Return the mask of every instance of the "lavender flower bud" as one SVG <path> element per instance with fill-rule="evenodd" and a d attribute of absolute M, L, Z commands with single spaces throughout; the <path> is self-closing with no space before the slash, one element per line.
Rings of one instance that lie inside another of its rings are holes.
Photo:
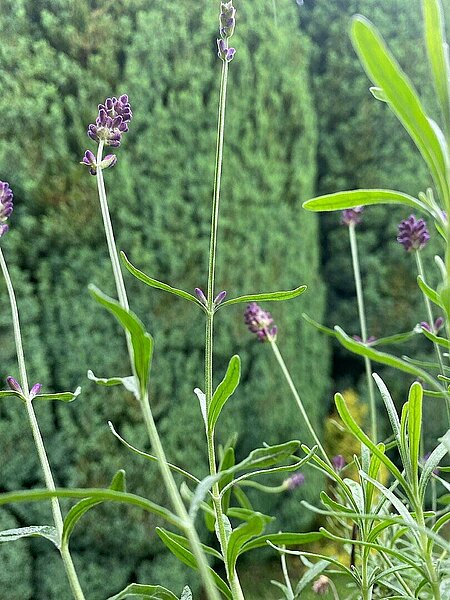
<path fill-rule="evenodd" d="M 402 244 L 406 251 L 419 250 L 423 249 L 427 244 L 430 238 L 430 236 L 424 218 L 416 219 L 415 215 L 410 215 L 410 217 L 406 219 L 399 224 L 398 231 L 397 241 Z"/>
<path fill-rule="evenodd" d="M 227 294 L 228 293 L 224 290 L 219 293 L 214 300 L 214 305 L 217 306 L 224 300 Z"/>
<path fill-rule="evenodd" d="M 441 330 L 444 325 L 444 318 L 442 317 L 437 317 L 434 323 L 434 332 L 437 333 Z"/>
<path fill-rule="evenodd" d="M 300 472 L 296 472 L 298 473 L 295 473 L 290 477 L 284 481 L 284 485 L 286 489 L 291 490 L 293 490 L 297 488 L 303 484 L 305 480 L 305 476 Z"/>
<path fill-rule="evenodd" d="M 225 39 L 230 37 L 233 35 L 235 26 L 235 18 L 236 10 L 232 4 L 232 0 L 225 3 L 221 3 L 221 12 L 219 16 L 219 28 L 221 37 Z"/>
<path fill-rule="evenodd" d="M 112 154 L 108 154 L 108 155 L 104 157 L 99 166 L 102 169 L 112 168 L 116 163 L 117 159 L 116 155 Z"/>
<path fill-rule="evenodd" d="M 345 458 L 341 455 L 340 454 L 335 456 L 332 459 L 332 464 L 334 468 L 338 473 L 340 471 L 345 467 L 346 463 Z"/>
<path fill-rule="evenodd" d="M 13 210 L 13 195 L 12 191 L 7 182 L 0 181 L 0 238 L 10 229 L 6 222 Z"/>
<path fill-rule="evenodd" d="M 270 313 L 262 309 L 256 302 L 249 303 L 244 313 L 244 321 L 251 333 L 255 333 L 261 342 L 268 341 L 275 341 L 277 332 L 277 327 L 273 325 L 274 321 Z"/>
<path fill-rule="evenodd" d="M 223 39 L 219 39 L 217 40 L 218 50 L 218 57 L 222 59 L 222 60 L 226 62 L 230 62 L 233 58 L 235 53 L 235 49 L 233 48 L 228 48 L 227 42 Z"/>
<path fill-rule="evenodd" d="M 104 103 L 98 105 L 98 113 L 95 124 L 90 124 L 87 131 L 88 136 L 95 141 L 104 141 L 105 146 L 120 147 L 122 134 L 128 131 L 128 125 L 132 118 L 132 113 L 129 101 L 128 95 L 124 94 L 118 98 L 114 97 L 106 99 Z M 107 166 L 113 166 L 112 164 Z"/>
<path fill-rule="evenodd" d="M 19 392 L 21 394 L 23 394 L 23 390 L 22 390 L 21 386 L 17 380 L 11 376 L 6 377 L 6 381 L 8 385 L 11 390 Z"/>
<path fill-rule="evenodd" d="M 201 289 L 202 288 L 195 288 L 195 292 L 200 302 L 205 306 L 207 306 L 207 300 L 205 295 Z"/>
<path fill-rule="evenodd" d="M 312 588 L 313 592 L 319 595 L 323 595 L 327 593 L 330 584 L 330 580 L 327 576 L 322 574 L 319 578 L 315 580 L 312 586 Z"/>
<path fill-rule="evenodd" d="M 82 160 L 80 163 L 89 167 L 89 170 L 90 174 L 95 176 L 97 171 L 96 157 L 95 156 L 90 150 L 86 150 L 86 151 Z"/>
<path fill-rule="evenodd" d="M 364 210 L 364 206 L 358 206 L 351 209 L 346 209 L 342 211 L 341 224 L 345 225 L 350 226 L 351 224 L 356 225 L 360 223 L 362 219 L 362 214 Z"/>
<path fill-rule="evenodd" d="M 362 338 L 358 335 L 353 335 L 352 338 L 356 341 L 360 343 L 365 343 L 366 345 L 370 345 L 374 343 L 378 339 L 374 336 L 369 336 L 366 341 L 367 342 L 363 342 Z"/>
<path fill-rule="evenodd" d="M 31 400 L 36 396 L 38 395 L 42 387 L 42 384 L 38 383 L 36 383 L 31 389 L 29 395 L 30 400 Z"/>

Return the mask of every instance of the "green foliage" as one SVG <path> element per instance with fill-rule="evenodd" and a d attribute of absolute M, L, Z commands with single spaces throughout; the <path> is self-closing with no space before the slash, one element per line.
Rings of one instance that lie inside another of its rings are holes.
<path fill-rule="evenodd" d="M 74 404 L 40 403 L 36 408 L 57 484 L 79 487 L 106 487 L 113 473 L 125 466 L 131 492 L 150 493 L 155 503 L 166 503 L 157 467 L 121 448 L 106 424 L 109 419 L 135 447 L 146 449 L 146 435 L 134 397 L 120 386 L 100 388 L 86 379 L 87 369 L 109 376 L 127 377 L 125 342 L 119 325 L 93 301 L 86 288 L 90 282 L 114 296 L 94 181 L 78 163 L 89 142 L 84 130 L 95 117 L 97 103 L 110 94 L 129 93 L 135 114 L 130 132 L 118 153 L 118 167 L 105 175 L 117 242 L 132 262 L 150 276 L 189 291 L 205 285 L 220 64 L 215 53 L 218 2 L 178 3 L 131 0 L 116 5 L 78 0 L 7 0 L 0 24 L 3 42 L 0 49 L 3 123 L 0 145 L 0 171 L 15 191 L 16 209 L 3 247 L 16 286 L 31 380 L 43 383 L 46 390 L 73 389 L 82 383 L 83 392 Z M 279 5 L 276 27 L 262 3 L 242 3 L 234 44 L 239 50 L 230 69 L 217 283 L 232 298 L 267 290 L 290 290 L 307 283 L 314 292 L 274 307 L 283 353 L 294 371 L 313 422 L 318 426 L 327 408 L 327 345 L 300 320 L 303 309 L 322 319 L 325 290 L 318 274 L 317 218 L 301 210 L 301 203 L 314 193 L 316 134 L 315 112 L 308 86 L 308 45 L 297 29 L 295 4 Z M 204 431 L 193 389 L 203 385 L 203 327 L 198 310 L 181 299 L 148 288 L 125 273 L 132 307 L 156 340 L 150 399 L 169 459 L 202 478 L 205 474 Z M 269 348 L 259 344 L 245 331 L 239 306 L 221 309 L 216 319 L 215 386 L 235 351 L 242 359 L 241 385 L 222 411 L 216 427 L 219 441 L 238 430 L 237 462 L 257 447 L 307 435 L 287 390 L 270 376 L 274 363 Z M 84 515 L 82 535 L 77 529 L 70 540 L 82 584 L 94 600 L 118 593 L 138 574 L 178 590 L 186 583 L 183 566 L 170 562 L 154 532 L 160 518 L 121 505 L 103 505 Z M 21 405 L 3 400 L 1 410 L 2 485 L 6 490 L 43 485 Z M 20 570 L 21 599 L 50 600 L 69 596 L 64 574 L 51 545 L 31 540 L 7 546 L 13 560 L 28 565 Z M 259 498 L 256 509 L 280 514 L 275 529 L 304 527 L 312 517 L 298 508 L 298 494 L 288 496 Z M 0 294 L 1 377 L 15 373 L 14 349 L 5 292 Z M 49 504 L 16 505 L 19 524 L 51 523 Z M 312 472 L 301 492 L 310 500 L 316 495 L 319 477 Z M 28 547 L 40 549 L 25 561 L 21 557 Z M 190 573 L 188 583 L 195 592 L 199 583 Z"/>

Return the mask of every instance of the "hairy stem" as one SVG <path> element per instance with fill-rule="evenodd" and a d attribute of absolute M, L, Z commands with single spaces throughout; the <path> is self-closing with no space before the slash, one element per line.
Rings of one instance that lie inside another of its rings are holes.
<path fill-rule="evenodd" d="M 208 600 L 221 600 L 215 585 L 197 533 L 189 516 L 167 462 L 164 450 L 158 433 L 149 402 L 148 394 L 146 392 L 140 399 L 141 410 L 153 450 L 157 459 L 163 480 L 174 509 L 184 524 L 184 531 L 190 542 L 191 547 L 197 561 L 199 571 L 207 592 Z M 107 200 L 102 170 L 98 168 L 97 173 L 97 181 L 99 197 L 109 253 L 113 271 L 119 302 L 124 310 L 129 310 L 129 305 L 113 231 Z M 126 336 L 130 362 L 133 373 L 136 377 L 134 365 L 134 355 L 130 337 L 127 331 Z M 100 141 L 97 155 L 97 165 L 102 161 L 103 141 Z"/>
<path fill-rule="evenodd" d="M 279 365 L 287 382 L 296 402 L 307 427 L 315 443 L 318 447 L 324 459 L 331 468 L 333 468 L 330 460 L 321 443 L 307 414 L 300 396 L 293 382 L 292 378 L 281 354 L 275 341 L 269 337 L 269 342 Z"/>
<path fill-rule="evenodd" d="M 0 247 L 0 265 L 6 284 L 11 308 L 15 343 L 20 376 L 20 383 L 25 399 L 27 414 L 47 489 L 52 492 L 56 489 L 51 469 L 38 423 L 29 393 L 29 388 L 24 355 L 18 309 L 14 290 L 4 256 Z M 60 547 L 60 552 L 68 580 L 75 600 L 85 600 L 68 547 Z M 61 543 L 63 527 L 63 519 L 58 497 L 51 497 L 51 504 L 54 523 L 59 543 Z"/>
<path fill-rule="evenodd" d="M 363 343 L 367 343 L 367 332 L 365 310 L 358 254 L 358 250 L 354 223 L 350 223 L 349 228 L 349 235 L 353 268 L 356 292 L 357 296 L 358 311 L 361 331 L 361 336 Z M 371 423 L 371 435 L 374 442 L 378 442 L 377 420 L 375 396 L 371 362 L 368 357 L 364 357 L 364 361 L 368 388 L 369 396 L 370 415 Z"/>

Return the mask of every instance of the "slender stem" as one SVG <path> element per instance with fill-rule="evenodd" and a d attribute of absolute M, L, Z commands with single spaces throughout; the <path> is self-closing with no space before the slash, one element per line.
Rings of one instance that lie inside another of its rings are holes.
<path fill-rule="evenodd" d="M 299 408 L 300 412 L 316 445 L 317 445 L 328 465 L 332 468 L 332 464 L 319 439 L 311 423 L 299 394 L 294 384 L 283 358 L 275 341 L 269 337 L 268 338 L 272 349 L 280 367 Z"/>
<path fill-rule="evenodd" d="M 283 575 L 288 593 L 289 600 L 292 600 L 294 597 L 294 591 L 293 591 L 288 571 L 287 567 L 286 554 L 282 553 L 281 554 L 281 564 Z M 285 546 L 283 546 L 284 550 Z"/>
<path fill-rule="evenodd" d="M 365 311 L 358 254 L 358 250 L 355 229 L 355 223 L 349 224 L 349 235 L 354 276 L 357 298 L 358 309 L 361 332 L 361 336 L 363 343 L 367 343 L 367 332 Z M 376 443 L 378 439 L 377 423 L 376 406 L 373 380 L 371 362 L 368 357 L 364 357 L 365 368 L 369 395 L 369 399 L 371 423 L 371 433 L 373 441 Z"/>
<path fill-rule="evenodd" d="M 371 600 L 372 596 L 372 585 L 369 585 L 368 570 L 369 550 L 366 546 L 362 550 L 362 555 L 361 560 L 362 558 L 361 569 L 361 574 L 362 590 L 361 588 L 362 596 L 362 600 Z"/>
<path fill-rule="evenodd" d="M 228 73 L 228 62 L 223 60 L 220 84 L 219 105 L 213 194 L 208 268 L 207 301 L 205 343 L 205 387 L 206 405 L 208 410 L 212 399 L 213 377 L 213 339 L 214 307 L 214 289 L 219 209 L 222 165 L 227 83 Z M 223 556 L 226 557 L 228 544 L 223 515 L 219 486 L 218 481 L 213 485 L 212 493 L 218 536 Z M 214 438 L 214 432 L 207 429 L 208 458 L 210 474 L 214 476 L 217 472 Z M 225 559 L 227 575 L 234 600 L 240 600 L 244 598 L 236 570 L 230 573 Z"/>
<path fill-rule="evenodd" d="M 200 574 L 204 583 L 209 600 L 221 600 L 213 579 L 197 533 L 187 512 L 167 461 L 152 413 L 147 392 L 139 398 L 142 413 L 152 447 L 158 462 L 162 477 L 174 509 L 184 524 L 184 531 L 188 538 L 193 552 L 196 558 Z M 129 310 L 129 305 L 114 236 L 107 200 L 102 170 L 98 168 L 97 173 L 97 183 L 102 215 L 107 241 L 119 302 L 124 310 Z M 134 365 L 134 355 L 129 333 L 126 332 L 127 345 L 130 362 L 133 373 L 136 377 Z M 97 154 L 97 165 L 102 161 L 103 143 L 101 140 Z"/>
<path fill-rule="evenodd" d="M 52 492 L 56 489 L 51 469 L 38 423 L 29 393 L 29 388 L 24 355 L 18 309 L 14 290 L 5 259 L 0 247 L 0 265 L 6 284 L 11 308 L 15 343 L 20 376 L 20 382 L 25 399 L 25 404 L 29 421 L 47 489 Z M 69 550 L 66 546 L 61 546 L 60 552 L 73 595 L 76 600 L 85 600 Z M 63 519 L 58 497 L 51 497 L 51 503 L 53 518 L 58 540 L 61 544 L 63 527 Z"/>
<path fill-rule="evenodd" d="M 429 299 L 424 293 L 423 295 L 430 327 L 433 330 L 434 319 L 431 304 Z M 420 251 L 414 251 L 416 260 L 417 268 L 418 273 L 424 282 L 426 281 L 425 278 L 422 260 L 421 258 Z M 440 370 L 443 375 L 445 374 L 444 369 L 444 363 L 441 351 L 439 344 L 433 343 Z M 446 394 L 446 408 L 448 420 L 450 425 L 450 398 L 448 394 Z"/>

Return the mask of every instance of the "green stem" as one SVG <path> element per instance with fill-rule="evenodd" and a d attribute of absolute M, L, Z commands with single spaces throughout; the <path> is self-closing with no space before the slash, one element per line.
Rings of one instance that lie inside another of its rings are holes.
<path fill-rule="evenodd" d="M 280 367 L 299 408 L 300 412 L 316 445 L 317 445 L 328 465 L 332 468 L 332 464 L 319 439 L 311 423 L 299 394 L 294 384 L 286 365 L 275 341 L 269 337 L 268 338 L 272 349 Z"/>
<path fill-rule="evenodd" d="M 362 550 L 361 576 L 361 580 L 362 590 L 361 588 L 362 596 L 362 600 L 372 600 L 372 590 L 373 586 L 369 585 L 368 570 L 369 549 L 365 546 Z"/>
<path fill-rule="evenodd" d="M 216 257 L 220 197 L 221 177 L 223 158 L 223 148 L 228 68 L 228 64 L 224 59 L 222 67 L 220 86 L 215 167 L 213 193 L 208 270 L 206 322 L 205 341 L 205 393 L 207 410 L 209 410 L 213 392 L 213 341 L 214 303 L 214 292 Z M 212 491 L 213 503 L 217 527 L 218 538 L 225 561 L 227 575 L 234 600 L 243 600 L 244 597 L 236 570 L 230 573 L 226 561 L 228 541 L 225 527 L 219 485 L 217 481 L 213 486 Z M 214 476 L 217 472 L 214 437 L 214 432 L 207 428 L 208 457 L 210 474 Z"/>
<path fill-rule="evenodd" d="M 431 304 L 429 299 L 424 293 L 423 296 L 427 312 L 427 316 L 431 328 L 434 332 L 433 328 L 434 320 Z M 420 251 L 416 250 L 414 252 L 416 260 L 417 268 L 418 273 L 424 282 L 426 282 Z M 437 343 L 433 343 L 435 351 L 441 373 L 445 375 L 444 367 L 444 363 L 440 347 Z M 446 394 L 446 406 L 448 421 L 450 425 L 450 398 L 448 394 Z"/>
<path fill-rule="evenodd" d="M 221 600 L 213 579 L 197 533 L 188 514 L 168 464 L 152 413 L 147 392 L 139 398 L 142 413 L 152 447 L 158 462 L 162 477 L 174 509 L 184 524 L 184 531 L 189 540 L 193 553 L 196 557 L 199 571 L 207 592 L 208 600 Z M 97 168 L 97 183 L 103 221 L 119 302 L 124 310 L 129 310 L 129 305 L 118 254 L 108 207 L 102 169 Z M 134 356 L 129 333 L 126 332 L 127 345 L 130 362 L 133 373 L 136 377 L 134 365 Z M 104 142 L 100 140 L 97 156 L 97 164 L 101 163 Z"/>
<path fill-rule="evenodd" d="M 367 332 L 365 311 L 358 254 L 358 250 L 355 229 L 355 223 L 349 224 L 349 235 L 353 268 L 356 291 L 361 332 L 361 336 L 363 343 L 367 343 Z M 378 439 L 377 423 L 376 406 L 371 362 L 369 358 L 364 357 L 364 361 L 368 388 L 369 396 L 370 413 L 371 423 L 371 433 L 373 441 L 376 443 Z"/>
<path fill-rule="evenodd" d="M 0 247 L 0 265 L 6 284 L 11 308 L 15 343 L 20 376 L 20 382 L 25 400 L 25 404 L 29 421 L 47 489 L 53 492 L 56 488 L 42 437 L 29 393 L 29 387 L 25 362 L 19 316 L 15 293 L 3 253 Z M 60 552 L 68 579 L 75 600 L 85 600 L 68 547 L 61 547 Z M 52 497 L 51 503 L 53 518 L 58 539 L 61 543 L 63 527 L 63 518 L 58 498 Z"/>

